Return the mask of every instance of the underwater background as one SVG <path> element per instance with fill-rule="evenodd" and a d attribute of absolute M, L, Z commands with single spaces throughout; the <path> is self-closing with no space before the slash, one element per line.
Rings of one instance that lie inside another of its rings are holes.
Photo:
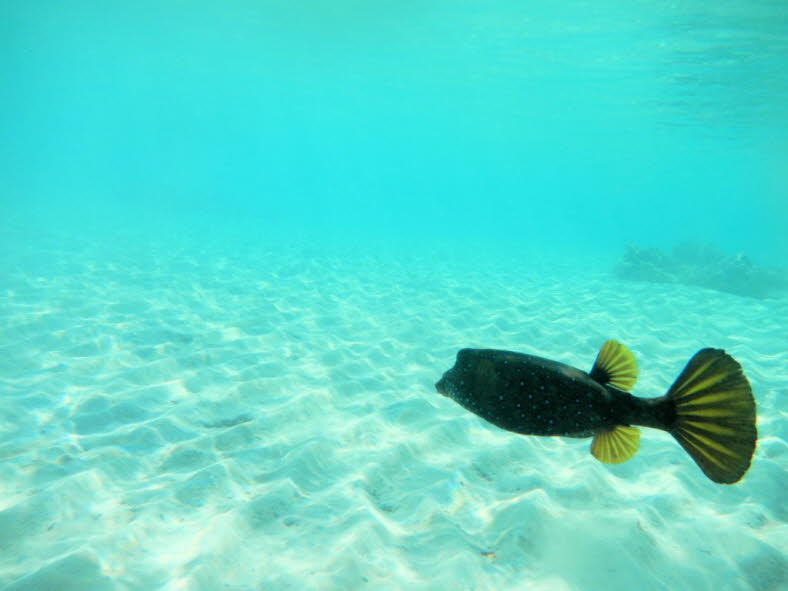
<path fill-rule="evenodd" d="M 6 1 L 0 4 L 0 585 L 2 591 L 372 589 L 660 590 L 785 589 L 788 584 L 788 419 L 784 402 L 788 389 L 788 6 L 783 0 L 491 1 L 102 1 Z M 760 438 L 751 469 L 739 485 L 712 484 L 668 433 L 644 429 L 639 453 L 621 466 L 601 465 L 588 452 L 589 440 L 525 437 L 497 429 L 435 392 L 434 384 L 464 346 L 509 349 L 552 358 L 588 371 L 601 344 L 615 337 L 634 351 L 641 369 L 635 396 L 662 396 L 689 358 L 701 347 L 723 347 L 741 363 L 755 393 Z"/>

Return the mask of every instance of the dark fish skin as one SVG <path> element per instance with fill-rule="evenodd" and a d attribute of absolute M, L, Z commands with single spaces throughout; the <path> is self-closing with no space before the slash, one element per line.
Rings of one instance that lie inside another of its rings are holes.
<path fill-rule="evenodd" d="M 486 349 L 463 349 L 458 352 L 455 365 L 436 383 L 436 390 L 498 427 L 525 435 L 555 435 L 573 437 L 587 437 L 619 425 L 639 425 L 667 430 L 675 421 L 675 412 L 665 396 L 651 399 L 637 398 L 626 392 L 600 384 L 583 371 L 562 363 L 539 357 L 515 352 Z"/>

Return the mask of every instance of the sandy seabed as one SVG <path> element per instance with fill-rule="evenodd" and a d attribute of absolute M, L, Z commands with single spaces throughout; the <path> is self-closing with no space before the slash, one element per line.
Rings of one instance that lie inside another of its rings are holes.
<path fill-rule="evenodd" d="M 242 256 L 161 249 L 131 256 L 41 253 L 35 264 L 10 267 L 0 284 L 0 589 L 18 591 L 159 590 L 163 591 L 388 589 L 515 590 L 777 590 L 788 588 L 787 466 L 788 299 L 754 300 L 702 289 L 619 281 L 611 273 L 430 257 L 380 257 L 269 249 Z M 751 470 L 741 484 L 726 487 L 709 482 L 669 434 L 645 429 L 636 458 L 620 466 L 604 466 L 590 457 L 588 440 L 523 437 L 494 428 L 435 392 L 433 384 L 464 346 L 506 348 L 544 356 L 589 369 L 600 344 L 612 337 L 630 346 L 641 366 L 635 395 L 661 396 L 694 352 L 704 346 L 724 347 L 745 367 L 758 402 L 760 442 Z"/>

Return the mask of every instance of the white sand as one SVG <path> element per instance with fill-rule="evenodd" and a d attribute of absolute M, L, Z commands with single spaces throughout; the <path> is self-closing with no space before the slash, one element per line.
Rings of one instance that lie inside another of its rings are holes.
<path fill-rule="evenodd" d="M 788 300 L 753 300 L 696 288 L 625 283 L 603 272 L 431 257 L 402 259 L 271 251 L 224 257 L 162 249 L 144 256 L 41 253 L 37 263 L 7 273 L 0 288 L 0 586 L 7 591 L 357 589 L 545 590 L 786 589 L 788 419 L 784 404 L 788 387 Z M 464 345 L 517 349 L 588 368 L 603 340 L 619 338 L 637 354 L 641 372 L 635 395 L 661 396 L 697 348 L 724 347 L 742 363 L 757 395 L 761 438 L 752 469 L 741 484 L 726 487 L 710 482 L 668 434 L 645 429 L 638 455 L 619 467 L 602 466 L 588 454 L 588 441 L 518 436 L 492 427 L 435 392 L 433 385 Z"/>

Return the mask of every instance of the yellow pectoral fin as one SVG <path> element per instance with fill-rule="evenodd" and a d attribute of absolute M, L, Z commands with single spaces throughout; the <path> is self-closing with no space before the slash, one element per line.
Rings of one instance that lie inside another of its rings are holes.
<path fill-rule="evenodd" d="M 633 457 L 639 446 L 640 433 L 637 428 L 624 426 L 617 426 L 611 430 L 598 433 L 594 436 L 591 446 L 591 453 L 598 460 L 604 463 L 618 464 L 626 461 Z"/>

